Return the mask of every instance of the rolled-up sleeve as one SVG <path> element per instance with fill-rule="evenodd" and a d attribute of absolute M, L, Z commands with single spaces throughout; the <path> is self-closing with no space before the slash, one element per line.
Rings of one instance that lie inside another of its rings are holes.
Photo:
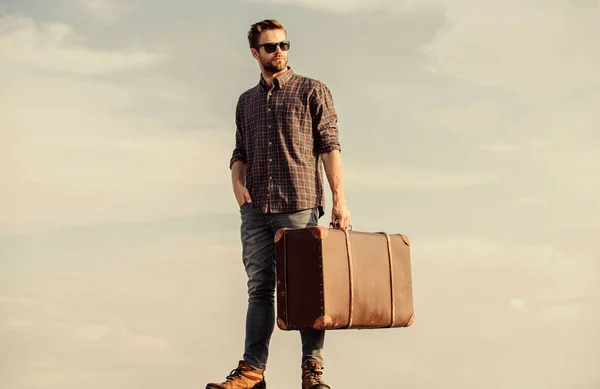
<path fill-rule="evenodd" d="M 333 99 L 329 89 L 324 83 L 318 82 L 311 95 L 310 106 L 313 124 L 313 131 L 315 138 L 315 146 L 318 153 L 320 154 L 329 152 L 333 150 L 341 150 L 341 146 L 339 140 L 337 120 L 338 120 L 334 105 Z"/>
<path fill-rule="evenodd" d="M 230 170 L 236 161 L 241 161 L 245 163 L 247 162 L 246 151 L 244 143 L 243 116 L 242 105 L 242 101 L 240 96 L 236 107 L 235 120 L 236 125 L 235 142 L 235 146 L 232 153 L 229 164 Z"/>

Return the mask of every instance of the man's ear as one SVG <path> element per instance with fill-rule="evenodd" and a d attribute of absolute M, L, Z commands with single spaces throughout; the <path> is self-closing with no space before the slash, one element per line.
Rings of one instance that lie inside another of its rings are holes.
<path fill-rule="evenodd" d="M 251 53 L 254 58 L 258 60 L 259 59 L 259 55 L 257 50 L 255 48 L 251 48 Z"/>

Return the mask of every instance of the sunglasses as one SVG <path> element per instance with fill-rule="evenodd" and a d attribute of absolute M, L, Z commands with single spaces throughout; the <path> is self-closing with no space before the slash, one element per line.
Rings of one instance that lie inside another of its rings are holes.
<path fill-rule="evenodd" d="M 270 43 L 265 43 L 257 46 L 256 49 L 259 51 L 260 47 L 264 47 L 266 52 L 268 53 L 272 53 L 276 51 L 277 46 L 279 46 L 282 51 L 286 51 L 289 50 L 290 46 L 290 42 L 288 41 L 280 41 L 282 42 Z"/>

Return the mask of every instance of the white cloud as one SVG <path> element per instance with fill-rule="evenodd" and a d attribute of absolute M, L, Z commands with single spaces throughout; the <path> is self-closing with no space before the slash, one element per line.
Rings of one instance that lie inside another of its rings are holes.
<path fill-rule="evenodd" d="M 72 26 L 58 22 L 39 22 L 27 17 L 9 15 L 0 17 L 0 59 L 6 63 L 14 66 L 92 75 L 97 74 L 103 74 L 120 70 L 139 69 L 158 64 L 163 59 L 163 55 L 138 50 L 114 51 L 95 50 L 86 47 L 84 38 L 76 34 Z"/>
<path fill-rule="evenodd" d="M 570 180 L 577 179 L 588 179 L 590 172 L 600 168 L 600 157 L 597 146 L 600 141 L 600 135 L 596 129 L 600 126 L 600 116 L 597 109 L 600 104 L 600 93 L 585 99 L 585 103 L 561 101 L 545 104 L 540 115 L 530 118 L 523 127 L 519 126 L 521 137 L 522 146 L 520 151 L 535 165 L 547 167 L 555 173 L 566 173 L 556 175 L 558 179 Z M 600 185 L 592 181 L 590 185 L 595 186 Z"/>
<path fill-rule="evenodd" d="M 228 163 L 233 145 L 232 131 L 209 130 L 184 132 L 159 123 L 159 119 L 138 116 L 115 110 L 130 105 L 135 92 L 127 87 L 86 81 L 72 81 L 39 76 L 30 72 L 16 72 L 13 68 L 10 79 L 1 80 L 0 102 L 2 136 L 9 140 L 1 145 L 0 164 L 5 187 L 0 194 L 0 233 L 14 233 L 77 224 L 136 221 L 164 217 L 187 216 L 234 205 L 234 199 L 222 195 L 229 194 L 230 173 Z"/>
<path fill-rule="evenodd" d="M 233 144 L 232 131 L 206 130 L 184 132 L 171 125 L 177 118 L 155 116 L 150 110 L 140 117 L 128 111 L 137 97 L 138 89 L 122 84 L 56 77 L 34 70 L 6 65 L 0 66 L 0 135 L 4 141 L 0 145 L 0 168 L 4 185 L 0 195 L 0 233 L 18 233 L 77 224 L 136 221 L 164 217 L 186 216 L 219 209 L 219 204 L 234 205 L 234 200 L 214 191 L 222 190 L 230 194 L 228 162 Z M 73 70 L 72 59 L 84 66 L 76 69 L 89 73 L 113 70 L 136 65 L 135 57 L 111 52 L 101 53 L 70 43 L 73 33 L 69 26 L 56 23 L 40 23 L 24 18 L 3 18 L 0 43 L 15 50 L 16 55 L 9 63 L 21 62 L 30 66 Z M 144 94 L 167 95 L 171 89 L 167 81 L 144 86 Z M 154 57 L 142 53 L 137 65 L 147 65 Z M 0 50 L 8 59 L 12 53 Z"/>
<path fill-rule="evenodd" d="M 101 340 L 111 331 L 111 327 L 106 325 L 88 325 L 79 329 L 76 337 L 81 340 L 88 341 L 97 341 Z"/>
<path fill-rule="evenodd" d="M 593 216 L 588 219 L 590 220 L 585 220 L 585 223 L 590 227 L 600 227 L 600 215 L 596 216 Z"/>
<path fill-rule="evenodd" d="M 434 126 L 438 130 L 442 130 L 462 134 L 490 133 L 498 128 L 501 114 L 499 105 L 491 102 L 483 100 L 484 101 L 478 101 L 458 109 L 454 107 L 442 106 L 438 106 L 425 112 L 417 108 L 410 118 L 418 122 L 426 122 L 428 126 Z"/>
<path fill-rule="evenodd" d="M 438 75 L 448 75 L 469 81 L 479 85 L 505 88 L 520 93 L 522 98 L 534 101 L 547 101 L 562 94 L 572 92 L 575 87 L 600 83 L 600 73 L 596 69 L 600 60 L 600 49 L 593 37 L 600 35 L 600 25 L 596 22 L 600 17 L 600 2 L 571 2 L 567 1 L 513 0 L 500 2 L 459 0 L 402 1 L 384 0 L 369 1 L 365 0 L 247 0 L 254 2 L 311 8 L 342 13 L 357 13 L 368 10 L 378 10 L 389 13 L 438 12 L 446 18 L 444 25 L 421 50 L 431 58 L 422 65 L 428 72 Z"/>
<path fill-rule="evenodd" d="M 465 173 L 454 173 L 434 169 L 420 168 L 405 168 L 397 166 L 366 167 L 347 164 L 344 175 L 344 180 L 350 185 L 355 185 L 365 188 L 369 187 L 379 189 L 389 188 L 416 187 L 450 187 L 473 186 L 488 184 L 496 180 L 493 176 Z"/>
<path fill-rule="evenodd" d="M 5 297 L 1 297 L 0 295 L 0 304 L 6 304 L 25 305 L 29 305 L 33 302 L 29 299 L 23 298 Z"/>
<path fill-rule="evenodd" d="M 600 6 L 596 3 L 556 1 L 552 2 L 514 0 L 501 2 L 475 2 L 464 0 L 444 1 L 448 22 L 424 51 L 432 55 L 435 60 L 437 70 L 481 85 L 502 87 L 520 92 L 522 96 L 533 101 L 544 101 L 570 91 L 574 87 L 600 82 L 600 74 L 597 69 L 600 58 L 600 50 L 594 37 L 600 35 L 600 28 L 597 21 L 600 16 Z"/>
<path fill-rule="evenodd" d="M 387 0 L 298 0 L 245 0 L 252 3 L 261 3 L 282 5 L 296 7 L 303 7 L 318 10 L 325 10 L 340 13 L 346 13 L 357 12 L 365 10 L 380 9 L 403 11 L 428 10 L 434 8 L 439 9 L 438 0 L 397 0 L 393 1 Z"/>
<path fill-rule="evenodd" d="M 122 1 L 110 0 L 67 0 L 71 3 L 79 6 L 86 12 L 95 19 L 101 22 L 109 23 L 117 20 L 124 16 L 128 9 L 126 3 Z"/>
<path fill-rule="evenodd" d="M 28 363 L 28 367 L 40 369 L 38 368 L 46 368 L 55 365 L 55 360 L 47 359 L 45 360 L 39 360 Z"/>
<path fill-rule="evenodd" d="M 509 303 L 511 307 L 512 308 L 518 311 L 524 310 L 526 305 L 525 301 L 519 298 L 512 298 L 514 299 L 510 299 Z"/>
<path fill-rule="evenodd" d="M 32 324 L 31 320 L 27 319 L 9 319 L 5 321 L 5 326 L 12 328 L 15 328 L 30 327 Z"/>
<path fill-rule="evenodd" d="M 497 141 L 499 142 L 494 142 L 480 145 L 481 150 L 489 151 L 497 153 L 509 153 L 519 149 L 520 146 L 515 144 L 507 143 L 509 142 Z"/>
<path fill-rule="evenodd" d="M 550 322 L 564 322 L 562 321 L 569 322 L 576 320 L 581 316 L 583 307 L 579 304 L 558 304 L 548 308 L 548 309 L 544 311 L 544 319 Z"/>
<path fill-rule="evenodd" d="M 126 332 L 124 334 L 127 340 L 127 347 L 134 350 L 149 351 L 158 351 L 167 349 L 169 345 L 169 341 L 165 338 L 138 333 L 132 332 Z"/>
<path fill-rule="evenodd" d="M 496 240 L 463 236 L 441 239 L 414 236 L 410 239 L 413 244 L 413 256 L 420 259 L 413 265 L 418 269 L 422 266 L 440 267 L 461 273 L 468 269 L 469 278 L 484 271 L 494 273 L 497 278 L 493 281 L 499 282 L 498 286 L 503 288 L 497 292 L 504 294 L 511 307 L 521 309 L 527 307 L 549 309 L 556 305 L 561 305 L 570 300 L 592 295 L 597 283 L 596 260 L 593 255 L 573 254 L 562 250 L 550 243 L 542 244 L 518 244 L 509 240 L 505 241 L 500 238 Z M 514 292 L 524 294 L 514 298 Z M 519 278 L 511 280 L 514 276 Z M 440 262 L 441 257 L 444 261 Z"/>
<path fill-rule="evenodd" d="M 600 140 L 600 133 L 596 130 L 600 125 L 600 116 L 597 108 L 600 104 L 600 93 L 596 92 L 586 96 L 552 100 L 545 102 L 519 106 L 519 112 L 511 112 L 512 101 L 509 106 L 505 101 L 481 101 L 464 105 L 441 105 L 430 108 L 415 106 L 411 109 L 409 116 L 411 120 L 421 125 L 434 136 L 441 133 L 463 140 L 465 145 L 473 144 L 472 150 L 476 148 L 488 155 L 480 154 L 482 161 L 489 160 L 489 155 L 505 158 L 503 162 L 510 166 L 520 165 L 523 170 L 543 168 L 548 170 L 564 190 L 572 187 L 574 180 L 581 181 L 587 180 L 591 187 L 600 189 L 600 183 L 588 179 L 591 172 L 600 168 L 600 156 L 597 145 Z M 494 171 L 503 173 L 495 167 Z M 535 180 L 542 177 L 531 177 Z"/>
<path fill-rule="evenodd" d="M 235 211 L 233 196 L 229 187 L 230 177 L 228 163 L 233 145 L 233 132 L 215 130 L 181 131 L 176 125 L 193 117 L 201 119 L 202 115 L 185 85 L 158 77 L 143 83 L 133 78 L 129 84 L 92 81 L 88 76 L 120 70 L 146 67 L 159 62 L 161 56 L 140 51 L 101 51 L 88 48 L 82 38 L 77 36 L 71 26 L 56 22 L 38 22 L 27 17 L 5 16 L 0 19 L 0 59 L 7 59 L 0 67 L 0 165 L 5 187 L 0 193 L 0 233 L 25 233 L 29 231 L 80 224 L 138 221 L 164 217 L 187 216 L 220 209 L 219 203 Z M 163 111 L 145 110 L 142 117 L 132 112 L 142 94 L 156 105 L 165 100 L 181 99 L 175 110 Z M 67 72 L 84 73 L 82 78 L 66 78 L 39 70 L 59 70 Z"/>

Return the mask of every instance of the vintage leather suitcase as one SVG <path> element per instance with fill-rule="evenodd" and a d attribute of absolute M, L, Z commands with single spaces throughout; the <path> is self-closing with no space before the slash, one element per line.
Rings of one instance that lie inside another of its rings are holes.
<path fill-rule="evenodd" d="M 412 281 L 409 238 L 402 234 L 390 234 L 383 232 L 363 232 L 318 226 L 307 228 L 278 230 L 275 235 L 275 244 L 277 307 L 277 325 L 281 330 L 318 329 L 323 330 L 407 327 L 413 324 L 414 318 Z"/>

